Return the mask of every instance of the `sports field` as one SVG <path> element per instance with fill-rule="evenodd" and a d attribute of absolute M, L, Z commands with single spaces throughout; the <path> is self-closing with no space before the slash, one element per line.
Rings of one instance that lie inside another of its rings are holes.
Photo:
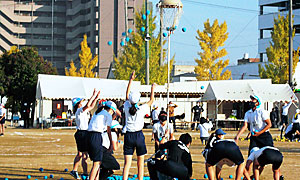
<path fill-rule="evenodd" d="M 76 147 L 73 135 L 76 130 L 53 130 L 29 129 L 7 128 L 5 136 L 0 137 L 0 179 L 8 178 L 9 180 L 14 179 L 26 179 L 27 175 L 31 175 L 31 179 L 44 179 L 44 175 L 49 178 L 50 174 L 54 175 L 54 179 L 58 179 L 62 178 L 67 179 L 73 179 L 68 173 L 63 171 L 66 169 L 71 170 L 72 168 L 73 160 L 76 154 Z M 279 148 L 284 156 L 284 161 L 281 167 L 281 171 L 287 180 L 299 179 L 300 167 L 300 142 L 275 142 L 275 146 Z M 199 131 L 190 132 L 193 138 L 191 151 L 193 162 L 193 179 L 204 179 L 205 170 L 204 167 L 204 159 L 201 153 L 204 147 L 200 142 L 199 137 Z M 151 140 L 151 130 L 144 130 L 148 152 L 147 157 L 154 153 L 154 144 Z M 234 176 L 235 168 L 224 166 L 222 173 L 223 180 L 228 179 L 231 174 Z M 260 178 L 266 180 L 272 179 L 272 175 L 271 166 L 267 166 Z M 247 155 L 248 145 L 249 141 L 240 141 L 239 144 L 245 159 Z M 115 156 L 119 162 L 122 168 L 123 166 L 123 161 L 122 148 L 115 153 Z M 137 173 L 136 164 L 136 159 L 135 157 L 130 172 L 131 177 Z M 233 138 L 237 131 L 224 131 L 228 133 L 226 136 L 227 139 Z M 274 138 L 278 136 L 280 132 L 276 129 L 270 131 Z M 175 133 L 175 137 L 178 138 L 180 134 L 189 131 L 178 130 L 180 131 Z M 145 163 L 145 176 L 148 176 L 148 171 Z M 45 170 L 42 172 L 38 171 L 41 166 Z M 121 175 L 121 170 L 116 172 L 117 175 Z M 81 167 L 78 172 L 82 172 Z M 90 159 L 88 164 L 91 165 Z"/>

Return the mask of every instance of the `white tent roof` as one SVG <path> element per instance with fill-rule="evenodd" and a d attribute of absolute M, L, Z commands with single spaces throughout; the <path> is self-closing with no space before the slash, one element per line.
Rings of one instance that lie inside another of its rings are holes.
<path fill-rule="evenodd" d="M 36 97 L 38 99 L 70 99 L 75 97 L 88 98 L 91 96 L 94 88 L 101 91 L 100 97 L 106 99 L 125 99 L 127 85 L 128 81 L 121 80 L 101 79 L 96 78 L 74 77 L 69 76 L 47 75 L 39 74 L 38 79 Z M 132 85 L 132 89 L 136 87 L 140 86 L 140 82 L 136 81 Z"/>
<path fill-rule="evenodd" d="M 290 101 L 291 99 L 298 100 L 293 92 L 290 87 L 286 84 L 271 84 L 271 79 L 263 79 L 259 80 L 238 80 L 218 81 L 214 81 L 210 82 L 206 91 L 202 99 L 204 101 L 214 100 L 229 101 L 250 101 L 250 95 L 256 95 L 260 97 L 262 101 L 267 102 L 286 101 Z"/>

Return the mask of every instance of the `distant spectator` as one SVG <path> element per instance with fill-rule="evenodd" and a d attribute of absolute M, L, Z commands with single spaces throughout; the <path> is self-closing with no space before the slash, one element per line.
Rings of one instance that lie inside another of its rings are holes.
<path fill-rule="evenodd" d="M 3 104 L 0 103 L 0 136 L 3 136 L 5 131 L 5 126 L 4 128 L 5 120 L 6 110 Z"/>
<path fill-rule="evenodd" d="M 53 119 L 54 119 L 58 116 L 57 115 L 53 110 L 51 114 L 50 113 L 50 118 Z"/>
<path fill-rule="evenodd" d="M 159 122 L 159 118 L 158 117 L 160 113 L 158 109 L 158 106 L 154 104 L 153 107 L 153 111 L 152 109 L 151 116 L 153 125 L 158 122 Z"/>
<path fill-rule="evenodd" d="M 192 131 L 193 131 L 195 127 L 197 128 L 199 124 L 201 115 L 202 115 L 202 113 L 204 110 L 202 106 L 200 106 L 200 102 L 198 101 L 196 105 L 196 106 L 193 107 L 192 110 L 193 115 L 194 113 L 193 122 L 191 126 Z M 197 122 L 197 126 L 196 127 L 196 122 Z"/>
<path fill-rule="evenodd" d="M 272 127 L 276 127 L 277 126 L 276 122 L 279 120 L 277 120 L 278 118 L 275 108 L 272 108 L 272 111 L 270 113 L 270 118 L 272 125 Z"/>
<path fill-rule="evenodd" d="M 170 101 L 168 105 L 167 111 L 168 109 L 169 113 L 169 122 L 172 123 L 173 123 L 174 131 L 175 132 L 177 132 L 176 127 L 175 119 L 175 115 L 174 111 L 176 107 L 177 109 L 178 105 L 175 104 Z"/>

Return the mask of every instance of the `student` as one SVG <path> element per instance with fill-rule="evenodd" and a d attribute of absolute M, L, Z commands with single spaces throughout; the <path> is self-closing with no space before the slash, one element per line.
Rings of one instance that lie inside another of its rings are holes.
<path fill-rule="evenodd" d="M 167 111 L 169 111 L 169 122 L 172 123 L 173 123 L 173 127 L 175 132 L 177 132 L 176 128 L 176 124 L 175 119 L 176 121 L 175 114 L 175 108 L 176 108 L 179 106 L 175 104 L 170 101 L 167 108 Z"/>
<path fill-rule="evenodd" d="M 130 92 L 131 84 L 135 77 L 135 71 L 131 75 L 128 85 L 126 93 L 126 101 L 124 104 L 125 117 L 126 117 L 125 123 L 125 127 L 123 129 L 124 134 L 125 132 L 124 139 L 124 157 L 125 161 L 123 171 L 123 180 L 127 180 L 128 178 L 130 167 L 131 167 L 132 157 L 136 148 L 137 159 L 138 177 L 139 180 L 143 180 L 144 170 L 144 156 L 147 152 L 144 135 L 142 131 L 144 124 L 144 116 L 148 113 L 151 106 L 154 100 L 154 92 L 155 84 L 152 85 L 150 99 L 147 103 L 142 105 L 138 105 L 140 98 L 140 92 Z"/>
<path fill-rule="evenodd" d="M 157 172 L 160 172 L 164 174 L 173 178 L 177 178 L 180 180 L 189 180 L 192 175 L 193 170 L 192 169 L 192 161 L 190 153 L 189 148 L 192 142 L 192 138 L 187 132 L 186 134 L 182 134 L 179 139 L 180 140 L 173 140 L 159 145 L 159 149 L 162 151 L 165 149 L 169 150 L 168 151 L 167 160 L 165 160 L 149 159 L 147 165 L 151 180 L 158 180 Z"/>
<path fill-rule="evenodd" d="M 251 168 L 249 168 L 253 161 L 253 172 L 255 180 L 259 180 L 259 177 L 262 172 L 266 164 L 272 164 L 273 176 L 274 180 L 283 180 L 283 176 L 280 173 L 280 167 L 282 163 L 283 159 L 283 156 L 281 152 L 276 148 L 268 146 L 267 146 L 260 149 L 258 147 L 254 147 L 251 151 L 250 156 L 249 156 L 246 164 L 246 168 L 249 173 L 250 169 Z"/>
<path fill-rule="evenodd" d="M 193 107 L 192 110 L 191 110 L 194 115 L 193 120 L 193 124 L 191 126 L 192 131 L 194 131 L 195 126 L 196 128 L 196 131 L 198 126 L 199 126 L 199 122 L 201 117 L 201 115 L 204 110 L 202 107 L 201 105 L 200 107 L 200 103 L 201 102 L 197 101 L 196 106 Z M 198 121 L 197 126 L 196 125 L 196 121 L 197 123 Z"/>
<path fill-rule="evenodd" d="M 214 180 L 215 178 L 214 169 L 213 171 L 213 166 L 216 165 L 216 176 L 218 180 L 221 179 L 221 171 L 223 163 L 232 165 L 233 166 L 237 165 L 236 171 L 236 175 L 235 179 L 240 180 L 244 172 L 246 179 L 250 180 L 250 178 L 249 174 L 245 171 L 244 170 L 245 167 L 243 163 L 244 161 L 243 156 L 239 148 L 233 140 L 223 140 L 226 133 L 221 129 L 217 129 L 209 138 L 209 140 L 203 152 L 203 155 L 205 159 L 206 172 L 207 172 L 209 180 Z"/>
<path fill-rule="evenodd" d="M 250 143 L 249 147 L 248 154 L 250 154 L 250 150 L 254 147 L 258 147 L 261 148 L 265 146 L 273 146 L 273 140 L 269 130 L 272 125 L 268 115 L 267 112 L 260 108 L 261 104 L 261 99 L 257 96 L 251 95 L 250 98 L 251 98 L 251 102 L 249 103 L 250 107 L 250 111 L 249 109 L 245 114 L 244 121 L 244 125 L 242 126 L 237 134 L 234 139 L 237 144 L 239 138 L 246 129 L 250 126 L 251 137 L 250 138 Z"/>
<path fill-rule="evenodd" d="M 94 90 L 92 97 L 90 98 L 85 106 L 83 106 L 83 99 L 81 98 L 74 98 L 72 99 L 73 109 L 76 119 L 75 118 L 77 132 L 74 135 L 76 141 L 77 147 L 78 152 L 74 159 L 73 169 L 70 173 L 70 175 L 74 177 L 76 179 L 81 179 L 79 175 L 78 174 L 78 168 L 80 160 L 82 159 L 82 163 L 83 172 L 82 176 L 84 176 L 88 177 L 87 166 L 87 157 L 88 157 L 86 140 L 87 136 L 87 132 L 89 119 L 89 111 L 93 109 L 99 97 L 100 91 L 98 92 Z"/>
<path fill-rule="evenodd" d="M 282 140 L 282 135 L 284 130 L 286 129 L 288 122 L 288 112 L 289 108 L 294 101 L 293 100 L 289 102 L 287 101 L 286 100 L 282 108 L 281 124 L 282 125 L 281 129 L 281 133 L 280 137 Z"/>
<path fill-rule="evenodd" d="M 6 110 L 3 104 L 0 103 L 0 136 L 4 136 L 5 129 L 4 124 L 5 126 L 5 120 Z"/>
<path fill-rule="evenodd" d="M 285 133 L 285 137 L 290 139 L 291 141 L 294 140 L 295 137 L 294 136 L 295 132 L 298 135 L 300 131 L 300 110 L 298 109 L 297 109 L 292 121 L 292 122 L 286 129 Z"/>
<path fill-rule="evenodd" d="M 160 113 L 158 109 L 158 106 L 157 105 L 153 105 L 153 109 L 151 113 L 152 121 L 153 125 L 158 122 L 159 122 L 159 121 L 158 117 Z"/>
<path fill-rule="evenodd" d="M 173 140 L 173 128 L 171 124 L 169 123 L 167 123 L 167 112 L 161 111 L 158 118 L 159 118 L 159 122 L 153 125 L 153 129 L 152 131 L 154 135 L 155 145 L 155 152 L 156 152 L 160 149 L 158 148 L 160 144 L 163 144 L 170 140 Z M 162 156 L 163 152 L 161 153 L 157 153 L 156 157 Z"/>
<path fill-rule="evenodd" d="M 206 145 L 209 138 L 209 134 L 208 130 L 209 132 L 213 126 L 211 122 L 207 119 L 206 119 L 203 117 L 201 117 L 200 122 L 199 126 L 198 124 L 198 128 L 200 131 L 200 137 L 202 144 L 205 144 Z"/>
<path fill-rule="evenodd" d="M 112 116 L 116 110 L 117 108 L 115 103 L 111 101 L 107 101 L 104 106 L 105 107 L 98 108 L 92 117 L 89 124 L 88 129 L 87 141 L 88 147 L 88 153 L 90 157 L 90 158 L 93 162 L 92 168 L 90 174 L 90 180 L 94 180 L 98 179 L 99 171 L 103 156 L 102 139 L 102 133 L 107 132 L 109 138 L 110 144 L 108 151 L 111 152 L 112 150 L 112 140 L 111 131 L 110 127 L 112 123 Z"/>
<path fill-rule="evenodd" d="M 107 133 L 106 132 L 102 134 L 103 142 L 102 147 L 103 145 L 103 156 L 102 163 L 100 167 L 100 169 L 99 180 L 105 180 L 114 173 L 114 170 L 118 170 L 120 169 L 120 165 L 112 154 L 112 153 L 108 151 L 110 144 L 109 138 Z M 111 126 L 111 131 L 112 141 L 113 151 L 117 151 L 121 146 L 121 141 L 118 141 L 118 138 L 121 132 L 122 127 L 117 120 L 113 120 Z"/>

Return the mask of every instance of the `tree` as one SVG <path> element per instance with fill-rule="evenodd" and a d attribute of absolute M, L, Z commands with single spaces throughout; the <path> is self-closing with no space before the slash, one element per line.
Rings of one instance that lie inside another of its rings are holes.
<path fill-rule="evenodd" d="M 10 98 L 12 108 L 14 113 L 14 109 L 15 104 L 19 104 L 21 107 L 21 115 L 24 120 L 24 126 L 29 127 L 32 123 L 33 117 L 29 119 L 30 110 L 32 107 L 34 113 L 35 101 L 36 89 L 38 74 L 57 74 L 57 70 L 53 67 L 51 63 L 46 61 L 40 56 L 35 48 L 25 47 L 20 50 L 10 51 L 6 51 L 0 58 L 0 68 L 2 68 L 4 72 L 5 78 L 3 83 L 5 87 L 4 95 Z"/>
<path fill-rule="evenodd" d="M 289 76 L 289 18 L 287 15 L 286 17 L 282 16 L 278 12 L 278 19 L 274 18 L 274 27 L 271 33 L 272 42 L 271 40 L 270 45 L 266 50 L 269 63 L 264 66 L 259 65 L 259 76 L 263 79 L 268 78 L 272 79 L 272 83 L 280 84 L 284 84 L 288 82 Z M 298 49 L 293 52 L 293 70 L 292 74 L 294 74 L 297 63 L 299 60 L 299 46 Z M 292 34 L 293 39 L 295 35 L 295 28 Z"/>
<path fill-rule="evenodd" d="M 93 59 L 92 56 L 92 54 L 90 49 L 88 46 L 87 41 L 87 37 L 85 34 L 82 42 L 81 43 L 81 50 L 79 54 L 80 62 L 81 66 L 78 72 L 77 69 L 75 66 L 73 61 L 71 61 L 69 71 L 66 67 L 65 70 L 66 77 L 67 76 L 71 76 L 88 77 L 92 77 L 92 78 L 96 76 L 96 73 L 93 71 L 98 61 L 98 55 L 95 55 Z"/>
<path fill-rule="evenodd" d="M 208 18 L 204 24 L 204 28 L 203 32 L 197 29 L 197 34 L 196 38 L 199 42 L 199 44 L 202 50 L 201 52 L 197 52 L 201 59 L 195 59 L 196 63 L 198 64 L 195 68 L 195 73 L 198 74 L 197 80 L 201 81 L 216 80 L 227 80 L 231 78 L 231 72 L 227 69 L 223 74 L 222 72 L 225 67 L 229 65 L 229 60 L 222 60 L 222 58 L 228 54 L 225 48 L 220 49 L 224 44 L 228 37 L 227 26 L 226 21 L 219 26 L 217 18 L 211 26 Z"/>
<path fill-rule="evenodd" d="M 115 69 L 114 74 L 115 78 L 122 80 L 127 80 L 134 69 L 136 73 L 136 79 L 140 81 L 143 84 L 145 84 L 145 77 L 146 73 L 145 64 L 145 42 L 145 32 L 141 31 L 141 27 L 145 27 L 145 21 L 142 17 L 145 11 L 143 7 L 142 11 L 135 13 L 135 27 L 137 32 L 131 32 L 131 39 L 123 49 L 118 56 L 114 58 L 115 63 L 114 64 Z M 163 84 L 167 82 L 167 65 L 159 66 L 160 57 L 160 51 L 161 47 L 160 42 L 160 36 L 153 33 L 156 28 L 155 22 L 156 16 L 153 17 L 152 10 L 149 15 L 149 34 L 151 38 L 149 45 L 149 69 L 150 75 L 149 79 L 150 83 Z M 164 50 L 163 58 L 167 57 L 166 56 L 166 50 Z M 174 56 L 170 63 L 170 67 L 172 67 Z"/>

